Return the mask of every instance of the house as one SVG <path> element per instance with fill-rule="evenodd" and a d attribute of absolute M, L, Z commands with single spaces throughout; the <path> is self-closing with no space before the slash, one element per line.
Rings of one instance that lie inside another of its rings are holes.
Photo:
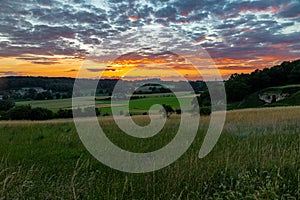
<path fill-rule="evenodd" d="M 277 102 L 284 99 L 290 95 L 286 93 L 265 93 L 263 94 L 259 94 L 259 99 L 267 103 L 270 103 Z"/>
<path fill-rule="evenodd" d="M 47 91 L 40 87 L 34 87 L 32 88 L 22 88 L 16 91 L 18 93 L 21 95 L 24 95 L 31 89 L 35 90 L 37 93 L 41 93 Z"/>

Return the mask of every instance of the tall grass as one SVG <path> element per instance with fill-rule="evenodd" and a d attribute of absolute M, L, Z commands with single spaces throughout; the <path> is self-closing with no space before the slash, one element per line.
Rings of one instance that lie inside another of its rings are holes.
<path fill-rule="evenodd" d="M 0 122 L 0 154 L 2 158 L 0 165 L 0 199 L 243 199 L 298 199 L 300 190 L 300 137 L 300 107 L 294 107 L 284 108 L 250 109 L 229 112 L 222 136 L 211 153 L 203 159 L 197 158 L 209 121 L 209 117 L 202 117 L 199 130 L 196 139 L 190 148 L 178 161 L 163 169 L 155 172 L 143 174 L 129 174 L 116 171 L 100 163 L 89 154 L 80 141 L 73 123 L 67 120 L 42 122 Z M 111 117 L 100 118 L 100 122 L 110 139 L 123 148 L 137 152 L 153 151 L 165 145 L 174 137 L 180 120 L 178 116 L 172 116 L 161 133 L 151 139 L 136 139 L 122 134 L 113 122 Z M 138 124 L 147 124 L 148 117 L 144 116 L 134 117 Z"/>

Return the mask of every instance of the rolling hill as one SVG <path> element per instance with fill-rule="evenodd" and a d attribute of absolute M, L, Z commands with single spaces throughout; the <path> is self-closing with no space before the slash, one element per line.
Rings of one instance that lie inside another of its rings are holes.
<path fill-rule="evenodd" d="M 251 94 L 246 97 L 245 98 L 245 99 L 238 103 L 233 104 L 228 107 L 231 109 L 252 108 L 261 107 L 265 107 L 286 106 L 293 106 L 300 105 L 300 84 L 298 85 L 290 85 L 274 87 L 270 87 Z"/>

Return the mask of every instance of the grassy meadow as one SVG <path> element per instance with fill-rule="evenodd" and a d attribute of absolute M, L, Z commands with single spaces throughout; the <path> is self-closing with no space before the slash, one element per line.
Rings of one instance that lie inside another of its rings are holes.
<path fill-rule="evenodd" d="M 25 121 L 0 122 L 0 153 L 1 157 L 0 168 L 0 199 L 243 199 L 300 199 L 300 107 L 249 109 L 229 111 L 224 130 L 219 141 L 211 153 L 203 159 L 198 159 L 198 153 L 208 126 L 209 117 L 201 117 L 200 126 L 196 139 L 188 151 L 178 160 L 170 166 L 155 172 L 143 174 L 132 174 L 120 172 L 109 168 L 93 158 L 84 147 L 79 138 L 72 120 L 53 120 L 41 122 Z M 111 117 L 100 117 L 99 122 L 111 140 L 120 147 L 135 152 L 146 152 L 158 149 L 170 142 L 176 133 L 180 118 L 176 115 L 172 115 L 161 132 L 152 138 L 144 139 L 138 139 L 122 134 L 114 123 Z M 134 120 L 140 125 L 150 122 L 147 116 L 134 116 Z"/>

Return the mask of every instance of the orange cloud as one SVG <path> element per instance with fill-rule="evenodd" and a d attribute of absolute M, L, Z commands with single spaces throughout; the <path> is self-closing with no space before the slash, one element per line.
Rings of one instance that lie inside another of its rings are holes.
<path fill-rule="evenodd" d="M 129 20 L 130 19 L 135 21 L 141 19 L 137 16 L 129 16 Z"/>

